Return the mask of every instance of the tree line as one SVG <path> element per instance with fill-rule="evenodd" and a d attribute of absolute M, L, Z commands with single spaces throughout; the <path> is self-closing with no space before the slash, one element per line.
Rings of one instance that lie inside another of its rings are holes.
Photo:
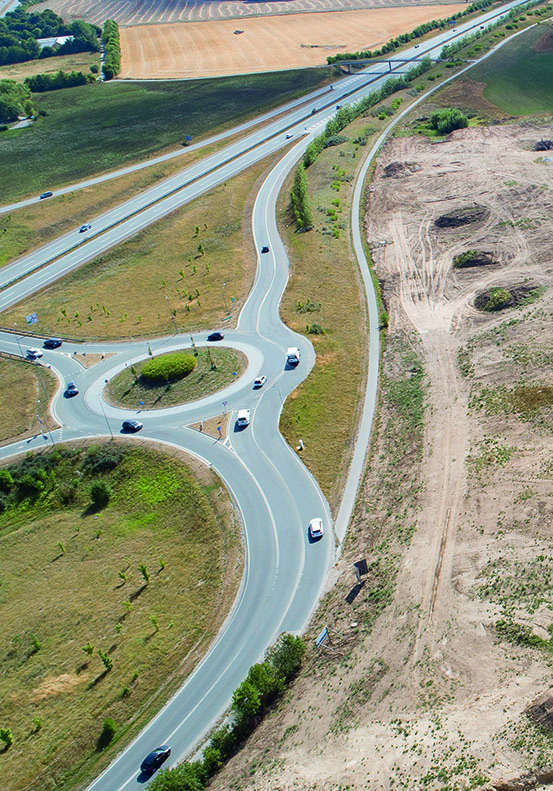
<path fill-rule="evenodd" d="M 18 83 L 13 80 L 0 80 L 0 124 L 4 125 L 10 123 L 17 121 L 20 115 L 28 116 L 33 114 L 34 111 L 31 99 L 30 89 L 25 85 Z"/>
<path fill-rule="evenodd" d="M 102 70 L 105 80 L 110 80 L 119 73 L 121 65 L 119 26 L 114 20 L 108 19 L 104 24 L 102 34 L 102 38 L 104 45 L 104 58 Z"/>

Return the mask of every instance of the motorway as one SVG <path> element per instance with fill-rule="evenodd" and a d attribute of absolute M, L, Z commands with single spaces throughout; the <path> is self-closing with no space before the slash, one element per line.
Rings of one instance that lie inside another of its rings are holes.
<path fill-rule="evenodd" d="M 304 117 L 296 121 L 297 107 L 213 156 L 167 180 L 157 197 L 144 194 L 91 222 L 97 235 L 75 248 L 75 233 L 35 252 L 39 259 L 25 258 L 17 278 L 0 293 L 1 308 L 44 286 L 43 274 L 53 280 L 97 255 L 99 250 L 118 243 L 157 218 L 153 210 L 167 213 L 209 188 L 279 148 L 288 148 L 262 185 L 251 214 L 255 248 L 268 244 L 271 252 L 257 255 L 257 276 L 234 329 L 225 332 L 224 345 L 241 350 L 249 360 L 248 369 L 240 379 L 217 394 L 185 406 L 140 413 L 144 428 L 139 437 L 182 448 L 214 469 L 228 489 L 243 522 L 246 563 L 239 596 L 209 652 L 173 698 L 90 787 L 96 791 L 128 791 L 146 780 L 137 770 L 141 760 L 156 744 L 169 743 L 172 749 L 171 766 L 189 754 L 228 705 L 234 688 L 242 681 L 250 665 L 259 660 L 268 644 L 282 631 L 300 632 L 309 621 L 335 557 L 335 539 L 343 541 L 362 472 L 376 391 L 378 342 L 376 306 L 358 232 L 356 248 L 367 291 L 371 320 L 371 362 L 360 435 L 335 531 L 328 505 L 315 480 L 279 434 L 278 425 L 283 402 L 308 374 L 316 359 L 310 341 L 286 329 L 279 317 L 279 303 L 288 278 L 289 263 L 276 224 L 276 200 L 285 177 L 300 157 L 313 136 L 335 110 L 334 104 L 355 101 L 387 77 L 366 72 L 335 84 L 329 107 L 317 111 L 304 135 Z M 0 459 L 52 443 L 119 434 L 121 421 L 137 413 L 115 408 L 102 399 L 103 384 L 125 366 L 148 355 L 147 340 L 131 343 L 73 345 L 66 342 L 60 350 L 45 351 L 41 362 L 51 367 L 61 383 L 51 408 L 62 428 L 0 449 Z M 231 414 L 229 437 L 218 442 L 188 426 L 220 414 L 227 409 Z M 403 53 L 402 57 L 436 56 L 444 42 L 465 33 L 475 22 L 463 24 Z M 190 346 L 190 334 L 150 340 L 153 354 Z M 0 349 L 20 355 L 34 343 L 10 333 L 0 333 Z M 307 535 L 308 521 L 322 515 L 327 531 L 323 540 L 312 544 Z M 73 355 L 75 351 L 110 355 L 89 369 L 82 368 Z M 240 408 L 252 409 L 252 423 L 244 431 L 234 431 L 232 418 Z M 285 362 L 285 350 L 290 344 L 301 348 L 300 366 L 291 369 Z M 81 394 L 72 400 L 63 398 L 64 383 L 76 380 Z M 253 377 L 265 373 L 269 381 L 259 392 L 252 389 Z M 193 333 L 197 345 L 207 344 L 206 333 Z M 478 25 L 498 15 L 497 9 L 479 18 Z M 293 128 L 292 146 L 282 130 Z M 357 201 L 362 199 L 362 178 L 356 188 Z M 45 264 L 52 252 L 57 256 L 51 264 Z M 40 270 L 31 274 L 41 256 Z"/>

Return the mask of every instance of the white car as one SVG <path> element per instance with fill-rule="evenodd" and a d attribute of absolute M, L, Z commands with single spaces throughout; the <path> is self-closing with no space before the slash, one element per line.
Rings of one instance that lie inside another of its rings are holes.
<path fill-rule="evenodd" d="M 309 526 L 309 534 L 310 538 L 314 540 L 322 538 L 324 533 L 322 519 L 320 518 L 315 518 L 310 521 Z"/>
<path fill-rule="evenodd" d="M 263 375 L 262 376 L 255 378 L 253 383 L 253 387 L 255 388 L 259 388 L 263 387 L 267 380 L 267 376 Z"/>
<path fill-rule="evenodd" d="M 41 350 L 37 348 L 31 347 L 32 348 L 28 348 L 26 354 L 27 358 L 34 360 L 41 358 L 43 354 Z"/>
<path fill-rule="evenodd" d="M 250 422 L 250 409 L 242 409 L 244 410 L 239 410 L 237 414 L 236 425 L 237 428 L 244 428 L 248 426 Z"/>

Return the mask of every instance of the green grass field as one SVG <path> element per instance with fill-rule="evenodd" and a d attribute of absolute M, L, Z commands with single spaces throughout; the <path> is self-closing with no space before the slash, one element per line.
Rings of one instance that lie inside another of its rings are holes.
<path fill-rule="evenodd" d="M 330 76 L 328 68 L 320 68 L 208 80 L 131 83 L 97 83 L 33 96 L 36 112 L 43 111 L 47 114 L 30 127 L 1 133 L 0 138 L 0 191 L 2 203 L 119 167 L 124 164 L 145 159 L 164 149 L 181 145 L 186 134 L 196 140 L 217 131 L 232 127 L 240 122 L 311 90 L 326 81 Z"/>
<path fill-rule="evenodd" d="M 240 546 L 226 498 L 220 495 L 218 479 L 207 470 L 189 469 L 178 459 L 140 448 L 111 444 L 85 450 L 63 450 L 26 460 L 14 484 L 1 498 L 4 511 L 0 515 L 0 561 L 2 572 L 0 611 L 3 627 L 0 636 L 0 722 L 13 731 L 14 744 L 2 753 L 2 787 L 14 791 L 33 788 L 70 788 L 96 774 L 145 723 L 186 676 L 217 631 L 233 599 L 241 572 Z M 106 481 L 114 491 L 107 506 L 99 511 L 90 507 L 89 485 L 96 480 Z M 97 741 L 105 717 L 112 717 L 118 727 L 114 744 L 99 751 Z M 29 496 L 29 479 L 41 481 L 43 489 Z M 106 673 L 100 649 L 114 662 Z M 144 564 L 147 578 L 139 569 Z M 94 651 L 82 651 L 89 644 Z"/>
<path fill-rule="evenodd" d="M 533 52 L 532 45 L 551 28 L 547 25 L 538 25 L 502 48 L 495 54 L 469 72 L 469 76 L 475 80 L 486 83 L 483 93 L 484 98 L 508 114 L 515 116 L 544 113 L 551 113 L 553 105 L 553 52 Z"/>

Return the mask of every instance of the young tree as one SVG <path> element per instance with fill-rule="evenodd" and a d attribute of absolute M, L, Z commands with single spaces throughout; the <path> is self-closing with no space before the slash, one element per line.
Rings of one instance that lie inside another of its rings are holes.
<path fill-rule="evenodd" d="M 98 509 L 106 507 L 112 495 L 112 490 L 107 482 L 100 480 L 95 482 L 90 486 L 89 493 L 93 506 Z"/>
<path fill-rule="evenodd" d="M 304 164 L 300 163 L 297 168 L 295 174 L 291 194 L 291 202 L 298 228 L 305 231 L 313 228 L 313 218 L 309 201 L 307 182 Z"/>

